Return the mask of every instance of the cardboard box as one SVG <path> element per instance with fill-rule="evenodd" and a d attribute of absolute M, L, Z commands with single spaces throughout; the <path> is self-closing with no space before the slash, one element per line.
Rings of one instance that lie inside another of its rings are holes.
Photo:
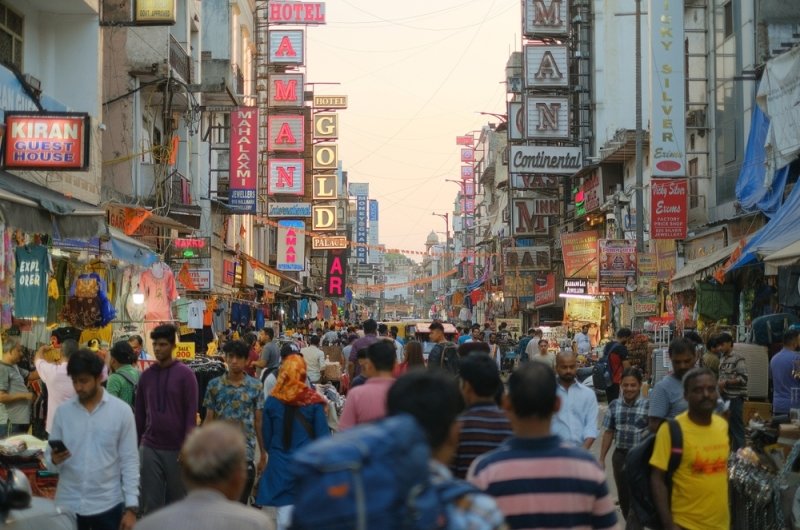
<path fill-rule="evenodd" d="M 771 404 L 767 402 L 745 401 L 744 403 L 743 410 L 744 426 L 748 425 L 750 420 L 757 413 L 762 420 L 770 420 L 772 416 L 771 409 Z"/>

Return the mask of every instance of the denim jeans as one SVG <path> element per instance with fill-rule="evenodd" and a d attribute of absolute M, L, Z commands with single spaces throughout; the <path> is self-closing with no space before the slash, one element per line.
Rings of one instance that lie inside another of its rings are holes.
<path fill-rule="evenodd" d="M 120 504 L 105 512 L 89 516 L 77 515 L 77 522 L 78 530 L 118 530 L 120 526 L 123 514 L 124 504 Z"/>

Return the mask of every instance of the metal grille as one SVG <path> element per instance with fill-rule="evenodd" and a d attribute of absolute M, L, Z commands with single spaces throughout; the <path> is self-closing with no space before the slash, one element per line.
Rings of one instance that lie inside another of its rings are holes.
<path fill-rule="evenodd" d="M 171 35 L 170 36 L 169 61 L 171 66 L 183 79 L 187 83 L 191 83 L 191 60 L 188 54 L 178 41 Z"/>

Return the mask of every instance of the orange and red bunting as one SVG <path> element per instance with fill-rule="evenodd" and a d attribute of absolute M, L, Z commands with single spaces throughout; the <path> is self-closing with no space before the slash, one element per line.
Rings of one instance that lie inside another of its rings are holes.
<path fill-rule="evenodd" d="M 153 213 L 143 208 L 134 208 L 126 207 L 124 210 L 124 220 L 125 222 L 124 233 L 129 236 L 134 234 L 146 219 L 147 220 Z"/>
<path fill-rule="evenodd" d="M 239 234 L 241 238 L 245 238 L 247 231 L 243 223 L 240 227 Z"/>
<path fill-rule="evenodd" d="M 189 266 L 187 262 L 184 262 L 178 274 L 177 278 L 179 282 L 183 285 L 186 290 L 193 291 L 197 289 L 197 288 L 192 279 L 189 270 Z"/>
<path fill-rule="evenodd" d="M 180 140 L 178 136 L 173 136 L 171 140 L 170 156 L 169 161 L 169 165 L 175 166 L 177 162 L 177 157 L 179 145 Z"/>

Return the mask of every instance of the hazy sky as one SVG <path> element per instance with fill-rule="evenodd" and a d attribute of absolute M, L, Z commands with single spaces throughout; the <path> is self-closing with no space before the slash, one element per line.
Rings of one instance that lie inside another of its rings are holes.
<path fill-rule="evenodd" d="M 444 220 L 430 214 L 451 211 L 458 186 L 443 179 L 459 179 L 460 153 L 455 138 L 496 119 L 478 114 L 480 111 L 505 114 L 505 65 L 510 52 L 520 48 L 521 6 L 520 0 L 404 0 L 398 3 L 385 0 L 326 0 L 327 26 L 307 27 L 307 82 L 341 84 L 315 86 L 315 94 L 346 94 L 349 98 L 349 110 L 339 111 L 340 129 L 339 154 L 350 181 L 370 183 L 370 197 L 380 201 L 380 241 L 391 248 L 421 250 L 431 229 L 444 232 Z"/>

